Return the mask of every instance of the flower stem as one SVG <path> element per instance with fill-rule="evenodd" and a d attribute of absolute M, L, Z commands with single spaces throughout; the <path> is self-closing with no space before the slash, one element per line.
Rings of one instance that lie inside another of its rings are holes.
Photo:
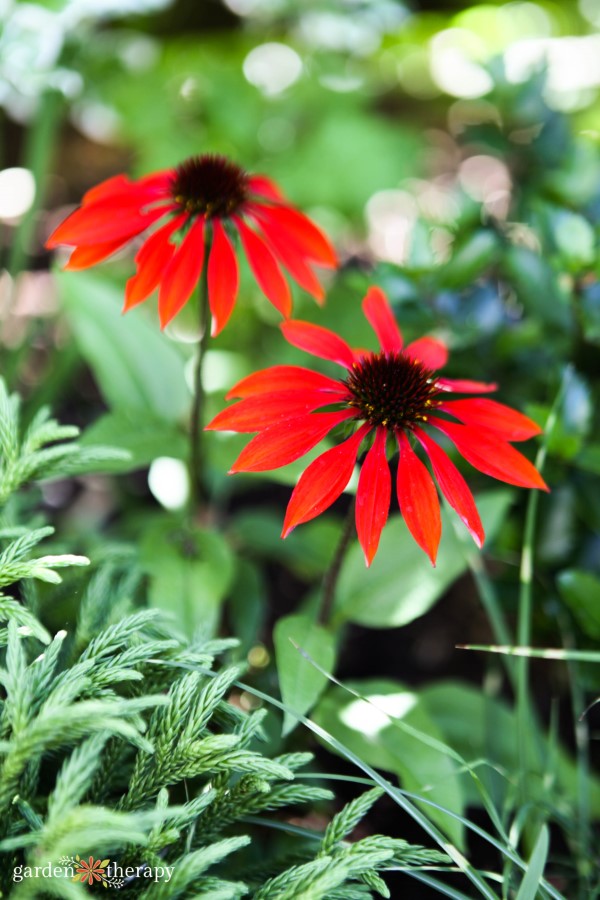
<path fill-rule="evenodd" d="M 520 581 L 519 604 L 517 622 L 517 646 L 522 647 L 530 646 L 531 632 L 533 564 L 534 542 L 539 496 L 538 490 L 532 490 L 529 495 L 525 521 L 523 546 L 520 569 Z M 521 791 L 524 803 L 527 799 L 527 777 L 529 762 L 528 748 L 532 730 L 529 684 L 529 657 L 520 655 L 517 660 L 516 672 L 517 714 L 517 726 L 519 761 L 519 770 L 522 776 Z M 554 430 L 558 417 L 560 405 L 570 377 L 571 369 L 567 366 L 546 423 L 543 441 L 537 454 L 535 462 L 536 468 L 541 472 L 545 462 L 550 438 Z"/>
<path fill-rule="evenodd" d="M 355 499 L 350 504 L 343 526 L 343 530 L 333 558 L 323 580 L 322 597 L 318 615 L 318 624 L 327 625 L 330 619 L 335 600 L 335 592 L 342 564 L 349 546 L 354 528 Z"/>
<path fill-rule="evenodd" d="M 56 133 L 61 122 L 64 106 L 62 94 L 54 90 L 49 90 L 40 97 L 38 114 L 34 119 L 27 133 L 22 165 L 32 173 L 35 183 L 35 197 L 31 206 L 21 219 L 15 233 L 6 267 L 13 279 L 25 267 L 36 225 L 38 211 L 41 207 L 44 196 L 44 184 L 52 159 Z"/>
<path fill-rule="evenodd" d="M 204 259 L 204 265 L 199 284 L 199 324 L 200 330 L 194 376 L 193 398 L 190 423 L 190 453 L 189 464 L 190 486 L 190 506 L 193 511 L 205 500 L 204 488 L 204 457 L 202 441 L 202 421 L 205 398 L 203 378 L 203 366 L 208 339 L 209 327 L 209 313 L 207 263 L 210 249 L 210 236 L 205 238 Z"/>

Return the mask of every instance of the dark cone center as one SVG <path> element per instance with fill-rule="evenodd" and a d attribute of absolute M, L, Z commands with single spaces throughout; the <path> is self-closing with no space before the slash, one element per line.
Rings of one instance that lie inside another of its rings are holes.
<path fill-rule="evenodd" d="M 174 200 L 185 212 L 203 214 L 209 217 L 224 217 L 234 214 L 248 199 L 248 176 L 241 168 L 224 157 L 216 155 L 203 155 L 188 159 L 176 168 L 171 189 Z"/>
<path fill-rule="evenodd" d="M 380 353 L 367 355 L 354 365 L 345 383 L 352 395 L 349 405 L 359 410 L 360 417 L 374 426 L 383 426 L 391 430 L 410 426 L 426 420 L 431 411 L 439 404 L 442 392 L 437 386 L 434 372 L 424 367 L 420 362 L 413 360 L 401 353 Z"/>

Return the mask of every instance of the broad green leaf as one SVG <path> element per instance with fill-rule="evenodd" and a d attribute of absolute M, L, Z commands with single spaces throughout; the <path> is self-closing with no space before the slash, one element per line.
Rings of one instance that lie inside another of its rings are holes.
<path fill-rule="evenodd" d="M 569 608 L 580 626 L 589 637 L 596 639 L 600 638 L 600 579 L 588 572 L 575 570 L 567 570 L 560 573 L 557 578 L 558 587 L 562 598 Z"/>
<path fill-rule="evenodd" d="M 549 844 L 549 832 L 547 826 L 543 825 L 541 829 L 529 862 L 528 868 L 524 876 L 517 894 L 515 900 L 534 900 L 538 895 L 538 890 L 543 874 L 548 854 Z"/>
<path fill-rule="evenodd" d="M 332 633 L 307 616 L 301 615 L 294 615 L 279 619 L 274 630 L 274 641 L 278 674 L 283 703 L 299 714 L 303 714 L 310 710 L 321 694 L 327 684 L 327 677 L 317 670 L 300 651 L 304 651 L 324 669 L 331 673 L 335 660 L 335 639 Z M 288 734 L 299 722 L 292 713 L 284 713 L 283 734 Z"/>
<path fill-rule="evenodd" d="M 442 269 L 439 276 L 440 283 L 448 287 L 463 287 L 468 285 L 488 267 L 495 261 L 498 253 L 498 240 L 492 232 L 480 230 L 474 234 L 457 250 L 449 261 Z"/>
<path fill-rule="evenodd" d="M 503 701 L 486 695 L 478 688 L 464 683 L 447 681 L 429 686 L 418 692 L 424 707 L 441 730 L 444 741 L 468 761 L 487 759 L 492 766 L 505 773 L 502 778 L 491 769 L 480 769 L 481 778 L 493 778 L 499 805 L 513 797 L 513 789 L 509 783 L 514 774 L 520 771 L 515 712 Z M 576 765 L 567 752 L 544 735 L 536 732 L 533 721 L 527 748 L 527 789 L 531 797 L 545 803 L 548 797 L 548 784 L 551 783 L 555 802 L 574 807 L 577 795 L 578 776 Z M 596 778 L 589 778 L 589 804 L 594 815 L 600 814 L 600 781 Z M 468 795 L 468 803 L 478 805 L 480 800 L 468 777 L 464 777 L 463 788 Z"/>
<path fill-rule="evenodd" d="M 283 541 L 281 535 L 283 517 L 282 513 L 268 510 L 255 509 L 251 511 L 245 510 L 239 513 L 232 524 L 232 529 L 237 540 L 242 542 L 245 549 L 264 558 L 279 560 L 302 578 L 315 578 L 326 570 L 331 560 L 339 539 L 341 523 L 336 519 L 328 518 L 319 518 L 297 529 Z"/>
<path fill-rule="evenodd" d="M 129 451 L 130 457 L 109 462 L 104 466 L 105 470 L 116 472 L 128 472 L 147 466 L 156 458 L 166 455 L 180 459 L 185 459 L 188 452 L 188 442 L 184 434 L 173 425 L 163 420 L 150 418 L 137 412 L 128 413 L 120 411 L 105 415 L 88 428 L 81 439 L 81 444 L 85 446 L 89 445 L 104 444 Z"/>
<path fill-rule="evenodd" d="M 503 257 L 504 274 L 515 287 L 519 301 L 523 303 L 528 313 L 539 317 L 542 321 L 567 329 L 572 322 L 567 294 L 559 287 L 557 276 L 543 257 L 529 249 L 521 246 L 512 246 Z"/>
<path fill-rule="evenodd" d="M 371 627 L 396 627 L 404 625 L 425 614 L 467 568 L 465 545 L 459 538 L 449 516 L 455 513 L 443 511 L 443 534 L 435 569 L 413 540 L 401 518 L 393 516 L 384 529 L 376 558 L 370 568 L 366 570 L 362 552 L 357 545 L 352 547 L 343 566 L 338 586 L 334 614 L 336 621 L 350 621 Z M 486 540 L 490 542 L 509 508 L 511 494 L 505 490 L 479 496 L 477 503 L 486 532 Z"/>
<path fill-rule="evenodd" d="M 569 268 L 574 271 L 592 264 L 595 257 L 595 236 L 593 228 L 587 220 L 581 215 L 566 211 L 561 211 L 552 217 L 554 236 L 558 249 L 564 261 Z"/>
<path fill-rule="evenodd" d="M 147 414 L 152 420 L 176 421 L 186 414 L 191 400 L 184 378 L 184 360 L 174 344 L 160 332 L 158 321 L 148 321 L 143 310 L 133 310 L 122 316 L 123 291 L 104 279 L 88 273 L 56 273 L 61 297 L 66 315 L 82 354 L 90 366 L 106 401 L 113 411 L 124 412 L 136 411 Z"/>
<path fill-rule="evenodd" d="M 349 687 L 361 694 L 366 700 L 355 698 L 342 688 L 335 687 L 326 694 L 312 715 L 315 721 L 372 766 L 397 774 L 405 789 L 418 793 L 457 814 L 461 814 L 464 807 L 462 786 L 457 776 L 457 764 L 450 756 L 428 742 L 428 737 L 443 743 L 443 734 L 422 703 L 417 693 L 392 680 L 379 679 L 348 683 Z M 426 804 L 423 810 L 461 847 L 463 840 L 463 831 L 461 823 Z M 422 733 L 424 740 L 402 729 L 402 723 Z"/>
<path fill-rule="evenodd" d="M 211 637 L 217 629 L 221 605 L 231 585 L 234 573 L 234 560 L 229 546 L 217 532 L 197 529 L 192 530 L 175 516 L 161 516 L 147 524 L 140 546 L 140 562 L 143 569 L 150 577 L 149 590 L 149 603 L 151 607 L 162 609 L 172 614 L 182 632 L 191 637 L 197 630 Z"/>

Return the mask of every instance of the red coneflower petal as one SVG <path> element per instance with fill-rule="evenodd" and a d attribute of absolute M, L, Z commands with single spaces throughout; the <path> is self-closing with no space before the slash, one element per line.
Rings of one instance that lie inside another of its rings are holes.
<path fill-rule="evenodd" d="M 486 383 L 464 379 L 436 378 L 436 386 L 441 390 L 450 392 L 465 393 L 487 393 L 496 391 L 499 386 L 495 383 Z"/>
<path fill-rule="evenodd" d="M 135 181 L 130 180 L 127 176 L 120 174 L 109 178 L 88 190 L 82 198 L 82 205 L 87 206 L 101 200 L 109 199 L 120 200 L 124 197 L 129 198 L 136 196 L 140 198 L 141 204 L 151 202 L 162 195 L 166 195 L 169 191 L 171 173 L 167 171 L 152 174 Z"/>
<path fill-rule="evenodd" d="M 68 263 L 64 266 L 64 270 L 68 271 L 85 269 L 94 265 L 113 255 L 116 252 L 124 247 L 130 241 L 129 237 L 124 240 L 111 241 L 106 243 L 87 247 L 76 247 L 71 254 Z"/>
<path fill-rule="evenodd" d="M 402 336 L 394 317 L 385 294 L 379 287 L 371 287 L 363 301 L 362 308 L 366 317 L 376 334 L 383 352 L 393 353 L 402 351 L 403 342 Z"/>
<path fill-rule="evenodd" d="M 372 426 L 365 424 L 352 436 L 340 444 L 326 451 L 315 459 L 302 474 L 291 496 L 286 512 L 282 534 L 283 539 L 298 525 L 314 518 L 323 512 L 341 495 L 351 478 L 360 445 Z"/>
<path fill-rule="evenodd" d="M 129 279 L 126 286 L 123 313 L 146 300 L 159 284 L 164 273 L 176 252 L 176 247 L 168 241 L 175 231 L 184 224 L 188 216 L 184 215 L 176 218 L 150 235 L 138 251 L 135 258 L 137 265 L 137 273 Z"/>
<path fill-rule="evenodd" d="M 433 481 L 424 463 L 416 456 L 404 432 L 398 430 L 397 435 L 400 452 L 397 480 L 397 493 L 399 505 L 408 529 L 418 545 L 427 553 L 433 565 L 435 564 L 441 533 L 441 520 L 438 495 Z"/>
<path fill-rule="evenodd" d="M 193 224 L 169 263 L 161 280 L 158 306 L 161 328 L 165 327 L 181 309 L 190 297 L 202 273 L 204 254 L 204 235 L 205 219 L 199 216 Z"/>
<path fill-rule="evenodd" d="M 229 473 L 266 471 L 286 465 L 298 459 L 319 443 L 329 431 L 346 420 L 353 418 L 353 413 L 347 409 L 342 411 L 308 414 L 287 420 L 279 424 L 269 427 L 253 438 L 240 454 L 232 466 Z"/>
<path fill-rule="evenodd" d="M 293 245 L 282 235 L 279 229 L 272 227 L 272 223 L 255 218 L 275 256 L 288 271 L 297 283 L 319 303 L 323 302 L 325 293 L 317 277 L 301 255 L 295 252 Z"/>
<path fill-rule="evenodd" d="M 281 271 L 275 257 L 265 242 L 238 217 L 233 217 L 240 234 L 245 253 L 257 283 L 267 298 L 282 314 L 286 318 L 291 314 L 292 300 L 289 285 Z"/>
<path fill-rule="evenodd" d="M 252 175 L 248 180 L 248 185 L 251 192 L 257 195 L 262 196 L 275 201 L 285 201 L 285 198 L 279 187 L 270 179 L 262 175 Z"/>
<path fill-rule="evenodd" d="M 522 441 L 541 433 L 542 429 L 528 417 L 513 409 L 496 401 L 480 398 L 472 398 L 461 400 L 446 401 L 437 408 L 454 416 L 467 425 L 483 426 L 499 434 L 507 441 Z"/>
<path fill-rule="evenodd" d="M 459 516 L 471 534 L 479 549 L 483 545 L 485 534 L 473 496 L 464 479 L 443 449 L 424 432 L 419 428 L 414 428 L 414 433 L 426 451 L 432 466 L 435 477 L 446 500 Z"/>
<path fill-rule="evenodd" d="M 377 551 L 381 534 L 388 517 L 391 493 L 391 478 L 386 453 L 387 431 L 383 428 L 377 428 L 374 444 L 368 452 L 362 465 L 359 480 L 356 497 L 356 510 L 355 519 L 358 538 L 365 556 L 366 566 L 370 565 Z"/>
<path fill-rule="evenodd" d="M 302 367 L 289 365 L 278 365 L 270 368 L 258 371 L 242 379 L 228 391 L 224 398 L 229 399 L 247 397 L 277 390 L 291 390 L 302 391 L 306 389 L 332 392 L 339 392 L 343 387 L 342 383 L 322 374 Z"/>
<path fill-rule="evenodd" d="M 214 430 L 244 432 L 256 432 L 289 418 L 296 417 L 301 413 L 309 412 L 340 399 L 333 394 L 329 395 L 322 391 L 292 391 L 288 390 L 248 397 L 223 410 L 206 426 L 206 430 Z"/>
<path fill-rule="evenodd" d="M 334 248 L 320 229 L 305 215 L 289 206 L 267 206 L 260 204 L 252 204 L 252 209 L 262 220 L 270 222 L 280 229 L 283 238 L 289 238 L 299 247 L 304 255 L 318 263 L 322 266 L 335 268 L 338 264 Z"/>
<path fill-rule="evenodd" d="M 88 246 L 106 243 L 111 241 L 124 240 L 143 231 L 159 218 L 176 207 L 172 205 L 157 207 L 144 211 L 139 198 L 134 196 L 103 200 L 81 207 L 72 213 L 52 234 L 46 242 L 46 247 L 53 248 L 63 244 L 78 246 Z"/>
<path fill-rule="evenodd" d="M 280 327 L 287 341 L 294 346 L 318 357 L 337 363 L 347 369 L 351 369 L 354 362 L 354 354 L 348 344 L 341 338 L 330 330 L 314 324 L 298 320 L 290 320 L 281 324 Z"/>
<path fill-rule="evenodd" d="M 208 264 L 208 292 L 210 308 L 213 320 L 211 333 L 214 338 L 226 325 L 234 308 L 239 288 L 239 273 L 237 261 L 233 246 L 223 226 L 217 217 L 212 220 L 213 230 L 212 242 Z"/>
<path fill-rule="evenodd" d="M 493 432 L 481 426 L 476 428 L 466 425 L 461 425 L 430 417 L 429 424 L 437 428 L 449 437 L 463 457 L 478 470 L 501 481 L 523 487 L 549 490 L 539 473 L 528 459 Z"/>
<path fill-rule="evenodd" d="M 128 177 L 123 174 L 118 174 L 103 181 L 89 189 L 83 196 L 82 201 L 82 205 L 87 205 L 111 196 L 116 196 L 123 193 L 127 193 L 132 186 L 133 182 Z"/>
<path fill-rule="evenodd" d="M 443 367 L 448 362 L 448 350 L 445 344 L 437 339 L 429 337 L 423 337 L 411 343 L 405 348 L 404 352 L 409 358 L 417 360 L 423 364 L 428 369 L 436 370 Z"/>

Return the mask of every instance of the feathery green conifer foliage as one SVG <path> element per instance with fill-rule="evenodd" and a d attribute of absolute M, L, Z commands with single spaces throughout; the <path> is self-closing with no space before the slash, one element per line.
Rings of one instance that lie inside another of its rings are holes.
<path fill-rule="evenodd" d="M 291 898 L 349 900 L 391 895 L 379 872 L 390 866 L 412 867 L 445 860 L 441 854 L 376 834 L 350 844 L 345 840 L 380 795 L 372 789 L 337 813 L 323 835 L 285 834 L 285 818 L 274 831 L 264 813 L 332 799 L 331 791 L 298 781 L 296 771 L 311 762 L 311 754 L 294 752 L 271 759 L 259 749 L 266 709 L 247 714 L 228 701 L 241 670 L 232 664 L 213 671 L 215 660 L 233 646 L 231 640 L 185 641 L 156 610 L 134 609 L 129 599 L 135 586 L 135 577 L 122 571 L 118 561 L 95 571 L 82 598 L 76 628 L 51 635 L 22 598 L 20 587 L 25 579 L 59 582 L 58 568 L 88 564 L 85 557 L 66 555 L 32 557 L 36 546 L 52 533 L 52 527 L 26 528 L 10 512 L 14 491 L 32 480 L 88 469 L 111 455 L 109 449 L 83 453 L 70 439 L 77 433 L 40 413 L 21 437 L 18 404 L 0 381 L 0 516 L 0 588 L 0 616 L 6 624 L 2 631 L 0 738 L 0 891 L 16 900 L 39 896 L 79 898 L 89 895 L 86 886 L 67 877 L 28 877 L 31 870 L 65 866 L 89 858 L 139 872 L 137 876 L 122 876 L 118 886 L 145 900 L 193 897 L 209 900 L 287 900 Z M 157 880 L 140 872 L 163 873 Z"/>

